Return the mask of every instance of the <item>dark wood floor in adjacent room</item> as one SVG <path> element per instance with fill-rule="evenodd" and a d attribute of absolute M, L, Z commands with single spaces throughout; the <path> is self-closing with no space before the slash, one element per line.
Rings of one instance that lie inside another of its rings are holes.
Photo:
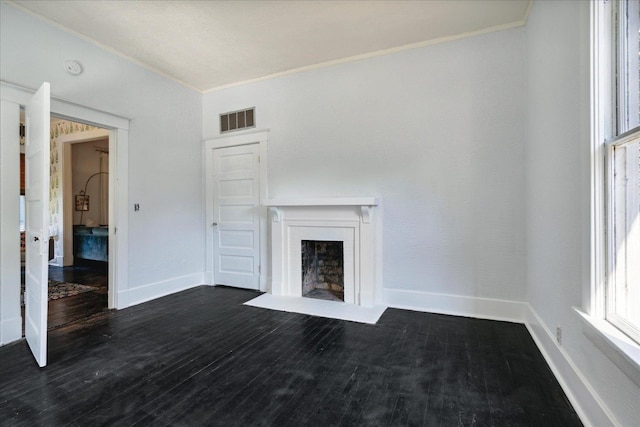
<path fill-rule="evenodd" d="M 90 286 L 96 290 L 48 301 L 48 329 L 51 330 L 66 326 L 76 322 L 83 322 L 105 314 L 108 310 L 108 263 L 86 261 L 81 265 L 62 267 L 48 266 L 48 278 L 60 282 L 76 283 Z M 23 266 L 21 278 L 24 292 L 25 271 Z M 24 306 L 22 306 L 22 315 L 24 320 Z M 24 323 L 23 325 L 23 337 L 24 335 Z"/>
<path fill-rule="evenodd" d="M 259 294 L 254 292 L 221 287 L 199 287 L 124 310 L 113 312 L 87 324 L 77 323 L 49 333 L 49 366 L 39 370 L 22 341 L 0 348 L 0 419 L 3 426 L 112 425 L 217 425 L 224 426 L 265 425 L 284 426 L 415 425 L 434 426 L 465 425 L 520 425 L 563 426 L 582 425 L 524 326 L 518 324 L 388 309 L 376 326 L 250 307 L 241 304 Z"/>
<path fill-rule="evenodd" d="M 48 301 L 48 330 L 55 329 L 80 321 L 85 321 L 108 312 L 108 264 L 100 262 L 85 262 L 84 264 L 65 267 L 57 267 L 49 266 L 48 275 L 49 279 L 64 282 L 77 283 L 94 287 L 96 290 L 53 300 Z"/>

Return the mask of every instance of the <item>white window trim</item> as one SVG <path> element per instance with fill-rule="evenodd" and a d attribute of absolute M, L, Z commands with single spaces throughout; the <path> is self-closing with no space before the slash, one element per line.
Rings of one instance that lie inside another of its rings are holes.
<path fill-rule="evenodd" d="M 598 348 L 622 371 L 635 383 L 635 385 L 640 387 L 640 345 L 627 336 L 606 320 L 590 315 L 575 307 L 573 308 L 583 323 L 583 334 Z"/>
<path fill-rule="evenodd" d="M 618 134 L 623 133 L 619 130 L 626 130 L 634 128 L 638 126 L 637 117 L 639 106 L 638 98 L 637 94 L 640 89 L 638 79 L 638 75 L 634 72 L 631 76 L 627 73 L 618 77 L 619 80 L 617 97 L 620 110 L 618 114 Z M 637 55 L 627 56 L 617 55 L 618 70 L 638 69 L 638 63 L 639 59 Z M 618 18 L 619 24 L 621 28 L 618 32 L 617 37 L 618 43 L 621 47 L 621 50 L 627 51 L 628 39 L 628 20 L 622 20 Z M 639 3 L 632 0 L 629 4 L 629 14 L 628 19 L 634 21 L 632 25 L 637 25 Z M 632 120 L 631 115 L 636 116 Z M 635 95 L 630 97 L 629 94 Z"/>
<path fill-rule="evenodd" d="M 19 219 L 20 223 L 19 228 L 21 233 L 25 232 L 26 226 L 26 212 L 24 212 Z M 21 214 L 26 208 L 25 195 L 20 194 L 20 200 L 19 204 L 21 205 L 20 208 Z"/>
<path fill-rule="evenodd" d="M 605 319 L 606 313 L 607 242 L 605 232 L 607 225 L 606 215 L 607 201 L 605 189 L 606 166 L 605 157 L 608 147 L 605 141 L 607 135 L 612 135 L 618 124 L 612 111 L 616 95 L 613 82 L 615 77 L 610 66 L 615 59 L 615 50 L 609 41 L 603 39 L 600 34 L 613 34 L 613 11 L 612 2 L 594 1 L 591 6 L 591 130 L 590 171 L 591 219 L 591 279 L 583 310 L 573 307 L 577 314 L 583 322 L 583 333 L 597 347 L 638 386 L 640 386 L 640 345 L 618 329 Z M 611 119 L 603 122 L 602 117 Z"/>
<path fill-rule="evenodd" d="M 615 266 L 616 262 L 616 257 L 613 252 L 612 248 L 616 246 L 614 234 L 611 230 L 615 229 L 613 216 L 614 204 L 613 195 L 608 193 L 613 190 L 614 182 L 613 170 L 614 154 L 614 150 L 637 140 L 640 133 L 640 128 L 635 128 L 609 141 L 604 142 L 606 170 L 604 179 L 606 199 L 606 229 L 610 231 L 604 240 L 607 248 L 606 251 L 606 275 L 607 279 L 606 288 L 605 317 L 607 321 L 620 330 L 631 337 L 636 343 L 640 344 L 640 331 L 626 319 L 614 312 L 614 302 L 611 296 L 616 294 L 616 270 Z"/>

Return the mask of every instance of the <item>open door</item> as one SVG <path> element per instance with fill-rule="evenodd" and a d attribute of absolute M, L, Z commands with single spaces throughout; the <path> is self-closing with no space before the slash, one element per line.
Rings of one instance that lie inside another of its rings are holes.
<path fill-rule="evenodd" d="M 50 149 L 49 143 L 50 123 L 50 84 L 45 82 L 36 93 L 27 107 L 26 112 L 25 176 L 26 222 L 25 226 L 26 240 L 25 293 L 25 335 L 29 346 L 39 366 L 45 367 L 47 359 L 47 325 L 48 291 L 49 189 L 49 172 Z"/>

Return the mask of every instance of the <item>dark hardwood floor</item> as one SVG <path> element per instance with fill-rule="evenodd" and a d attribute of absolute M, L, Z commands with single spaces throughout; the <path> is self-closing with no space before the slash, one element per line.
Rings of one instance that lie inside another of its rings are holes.
<path fill-rule="evenodd" d="M 92 286 L 96 290 L 49 301 L 48 306 L 48 330 L 55 329 L 79 321 L 84 321 L 95 316 L 99 316 L 107 312 L 108 306 L 108 264 L 101 262 L 86 262 L 77 266 L 61 267 L 49 267 L 49 279 L 65 282 L 77 283 Z"/>
<path fill-rule="evenodd" d="M 60 267 L 49 266 L 48 273 L 49 279 L 66 282 L 88 285 L 96 290 L 53 300 L 48 301 L 48 329 L 52 330 L 79 321 L 84 321 L 95 316 L 99 316 L 107 312 L 108 304 L 108 263 L 87 261 L 77 266 Z M 22 282 L 24 285 L 24 267 L 22 273 Z"/>
<path fill-rule="evenodd" d="M 108 263 L 104 262 L 90 261 L 84 261 L 75 266 L 61 267 L 49 266 L 49 278 L 58 281 L 88 284 L 104 287 L 108 286 L 107 280 L 108 268 Z"/>
<path fill-rule="evenodd" d="M 203 286 L 52 331 L 49 335 L 49 366 L 39 370 L 23 341 L 0 348 L 0 419 L 3 426 L 170 425 L 188 426 L 203 425 L 237 426 L 254 425 L 295 426 L 407 425 L 411 426 L 488 425 L 567 426 L 582 425 L 524 326 L 519 324 L 388 309 L 376 326 L 250 307 L 241 304 L 259 294 L 254 292 L 228 288 Z"/>

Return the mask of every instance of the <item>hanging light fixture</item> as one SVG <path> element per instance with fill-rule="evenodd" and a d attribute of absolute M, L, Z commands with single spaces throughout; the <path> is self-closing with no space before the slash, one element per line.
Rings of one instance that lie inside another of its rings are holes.
<path fill-rule="evenodd" d="M 80 221 L 80 225 L 82 225 L 83 213 L 90 210 L 90 198 L 87 193 L 86 195 L 87 187 L 92 178 L 99 175 L 104 174 L 108 174 L 108 172 L 97 172 L 90 176 L 85 183 L 84 190 L 81 190 L 79 194 L 75 196 L 75 210 L 81 212 Z"/>

